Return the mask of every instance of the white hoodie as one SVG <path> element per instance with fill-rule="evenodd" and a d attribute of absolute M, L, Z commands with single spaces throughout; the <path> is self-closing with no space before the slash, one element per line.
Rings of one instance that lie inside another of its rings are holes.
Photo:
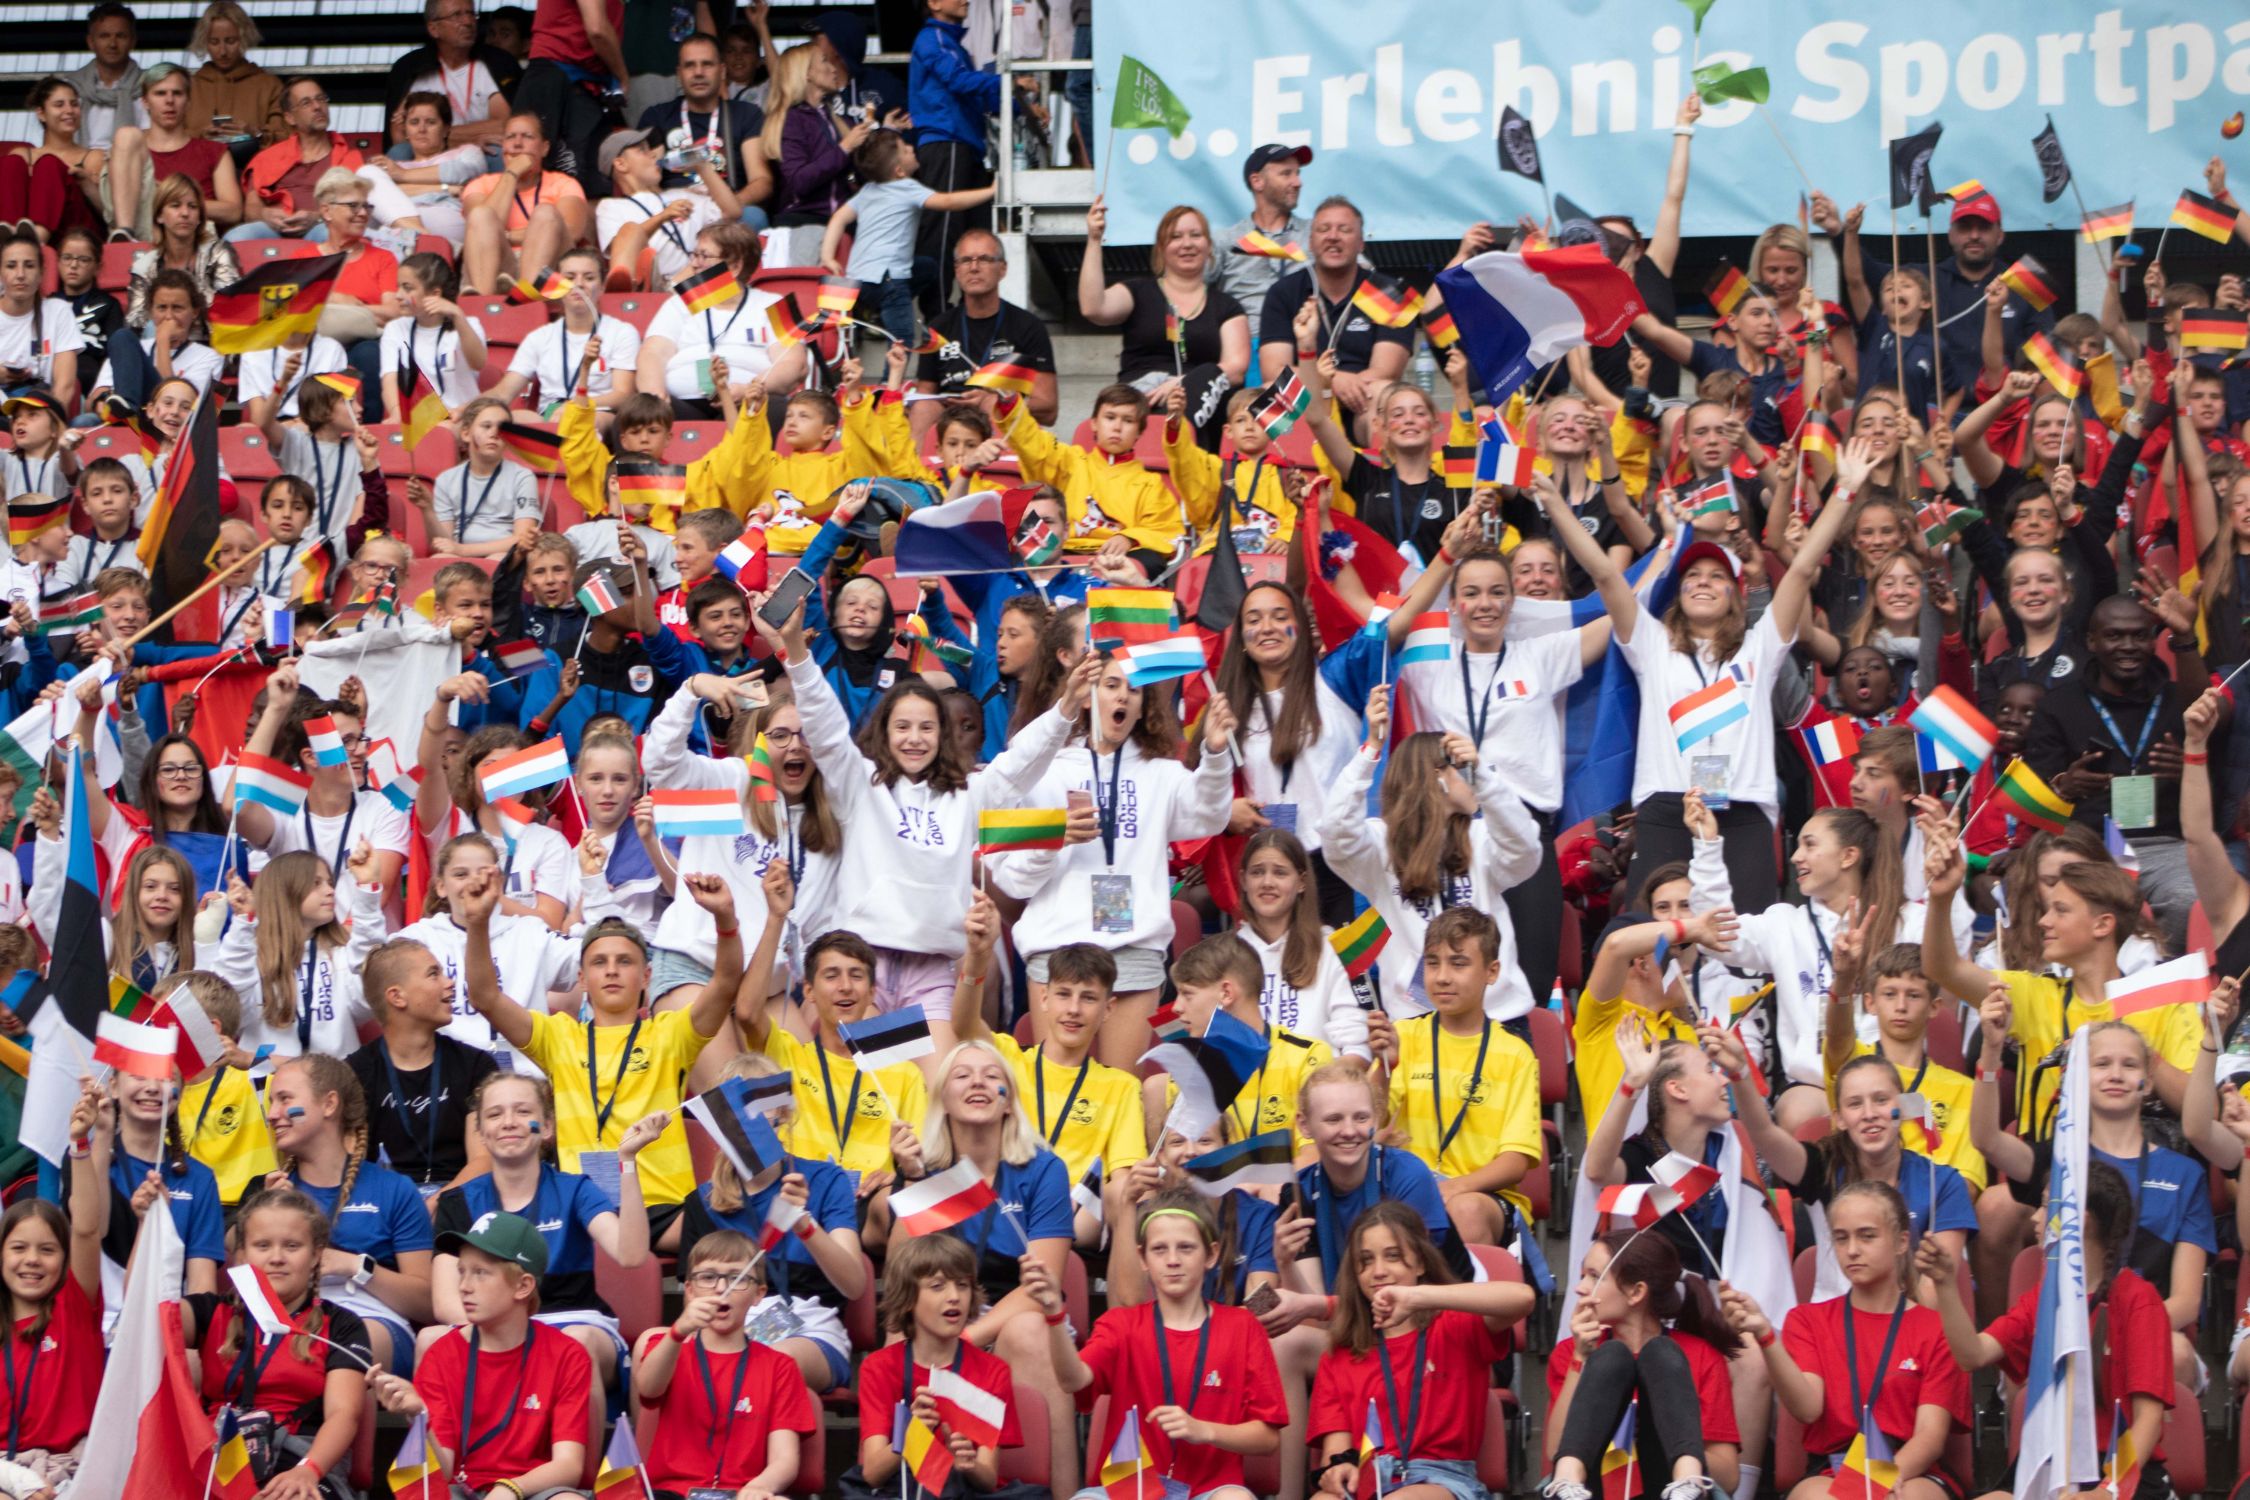
<path fill-rule="evenodd" d="M 257 921 L 237 916 L 230 922 L 208 967 L 236 990 L 242 1001 L 241 1047 L 249 1053 L 270 1045 L 273 1053 L 256 1071 L 261 1077 L 282 1061 L 310 1052 L 346 1058 L 360 1046 L 359 1028 L 376 1020 L 364 997 L 360 975 L 367 956 L 386 939 L 386 928 L 378 890 L 355 890 L 350 901 L 350 935 L 345 945 L 336 949 L 316 944 L 308 986 L 304 956 L 294 957 L 291 971 L 299 988 L 298 1015 L 310 1015 L 309 1041 L 300 1042 L 300 1021 L 274 1026 L 264 1017 L 264 985 L 257 958 Z"/>
<path fill-rule="evenodd" d="M 1324 940 L 1318 946 L 1318 964 L 1312 985 L 1301 990 L 1290 984 L 1281 971 L 1288 934 L 1268 944 L 1247 921 L 1234 927 L 1235 935 L 1259 955 L 1265 974 L 1259 1007 L 1268 1023 L 1328 1044 L 1335 1053 L 1369 1058 L 1366 1015 L 1357 1003 L 1350 980 L 1333 948 Z"/>
<path fill-rule="evenodd" d="M 1070 731 L 1058 707 L 1049 709 L 1012 737 L 995 761 L 971 774 L 964 790 L 940 793 L 925 782 L 903 778 L 887 787 L 854 742 L 849 720 L 819 666 L 808 656 L 787 666 L 807 740 L 845 832 L 835 900 L 825 925 L 854 931 L 878 947 L 911 954 L 961 955 L 966 952 L 965 920 L 973 887 L 979 812 L 989 808 L 1024 807 Z"/>

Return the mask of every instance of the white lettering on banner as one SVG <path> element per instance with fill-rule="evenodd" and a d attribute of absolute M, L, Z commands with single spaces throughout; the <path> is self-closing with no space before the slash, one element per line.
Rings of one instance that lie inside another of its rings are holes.
<path fill-rule="evenodd" d="M 1838 0 L 1758 0 L 1714 11 L 1698 46 L 1679 23 L 1645 26 L 1646 9 L 1627 0 L 1573 0 L 1531 21 L 1470 16 L 1434 0 L 1395 0 L 1371 39 L 1364 9 L 1335 0 L 1211 10 L 1195 0 L 1097 0 L 1097 74 L 1114 74 L 1115 48 L 1144 60 L 1180 97 L 1196 120 L 1192 143 L 1128 131 L 1112 192 L 1112 227 L 1144 235 L 1164 206 L 1240 192 L 1236 141 L 1272 141 L 1345 158 L 1315 167 L 1332 186 L 1354 192 L 1382 238 L 1453 232 L 1464 218 L 1512 218 L 1532 185 L 1497 180 L 1491 146 L 1503 108 L 1520 110 L 1546 147 L 1550 184 L 1593 184 L 1624 204 L 1660 195 L 1667 137 L 1692 63 L 1767 68 L 1773 81 L 1768 117 L 1839 200 L 1880 200 L 1886 142 L 1942 119 L 1949 126 L 1938 169 L 1945 180 L 1978 175 L 2008 206 L 2011 224 L 2076 226 L 2070 200 L 2039 209 L 2037 159 L 2023 147 L 2052 112 L 2079 180 L 2104 201 L 2126 196 L 2133 178 L 2172 176 L 2193 184 L 2209 151 L 2206 125 L 2250 99 L 2250 25 L 2237 0 L 2152 0 L 2132 11 L 2091 0 L 1990 0 L 1973 7 L 1861 9 Z M 1768 190 L 1794 172 L 1750 103 L 1738 99 L 1706 107 L 1697 164 L 1724 163 L 1699 180 L 1699 224 L 1709 232 L 1751 232 L 1774 217 Z"/>

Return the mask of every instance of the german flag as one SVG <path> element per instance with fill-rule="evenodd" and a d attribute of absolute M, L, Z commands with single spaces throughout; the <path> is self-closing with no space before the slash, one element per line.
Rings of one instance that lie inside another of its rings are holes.
<path fill-rule="evenodd" d="M 2132 233 L 2135 203 L 2129 201 L 2123 205 L 2086 212 L 2082 221 L 2082 237 L 2086 242 L 2093 243 L 2127 237 Z"/>
<path fill-rule="evenodd" d="M 684 505 L 686 494 L 686 466 L 651 460 L 620 458 L 612 466 L 621 507 L 638 505 L 680 507 Z"/>
<path fill-rule="evenodd" d="M 979 367 L 965 382 L 968 387 L 1011 393 L 1027 397 L 1033 389 L 1036 372 L 1025 366 L 1010 363 L 996 362 Z"/>
<path fill-rule="evenodd" d="M 1804 457 L 1820 456 L 1833 465 L 1838 455 L 1838 441 L 1833 419 L 1825 411 L 1815 411 L 1807 415 L 1800 441 L 1800 452 Z"/>
<path fill-rule="evenodd" d="M 722 262 L 677 283 L 673 289 L 691 313 L 700 313 L 733 301 L 739 293 L 740 287 L 731 269 Z"/>
<path fill-rule="evenodd" d="M 2034 333 L 2023 344 L 2023 354 L 2037 372 L 2066 399 L 2075 401 L 2084 386 L 2084 372 L 2078 362 L 2044 333 Z"/>
<path fill-rule="evenodd" d="M 2170 216 L 2170 223 L 2213 242 L 2224 243 L 2232 237 L 2238 213 L 2236 209 L 2191 190 L 2183 190 Z"/>
<path fill-rule="evenodd" d="M 1960 202 L 1985 190 L 1980 179 L 1971 178 L 1956 184 L 1945 190 L 1944 196 L 1955 202 Z"/>
<path fill-rule="evenodd" d="M 851 313 L 861 294 L 861 284 L 849 277 L 823 276 L 816 293 L 817 305 L 820 310 L 846 315 Z"/>
<path fill-rule="evenodd" d="M 331 542 L 322 540 L 310 544 L 297 565 L 300 581 L 292 593 L 293 602 L 300 606 L 325 603 L 328 599 L 337 562 L 336 550 Z"/>
<path fill-rule="evenodd" d="M 347 369 L 323 373 L 312 377 L 315 382 L 335 390 L 349 401 L 358 402 L 363 388 L 363 379 L 354 371 Z"/>
<path fill-rule="evenodd" d="M 197 402 L 173 452 L 143 528 L 136 555 L 150 576 L 152 613 L 160 614 L 187 597 L 210 576 L 209 558 L 218 543 L 220 523 L 219 481 L 220 473 L 217 439 L 218 397 L 208 393 Z M 201 602 L 206 608 L 191 608 L 174 617 L 171 627 L 175 641 L 217 640 L 219 591 L 211 590 Z"/>
<path fill-rule="evenodd" d="M 2035 312 L 2045 310 L 2055 302 L 2058 296 L 2043 265 L 2028 255 L 2020 258 L 2001 273 L 2000 279 L 2005 286 L 2028 303 Z"/>
<path fill-rule="evenodd" d="M 1475 484 L 1477 449 L 1473 446 L 1459 446 L 1447 445 L 1442 448 L 1439 468 L 1446 487 L 1450 489 L 1473 488 Z"/>
<path fill-rule="evenodd" d="M 1370 280 L 1363 278 L 1352 295 L 1351 304 L 1379 326 L 1390 328 L 1403 327 L 1412 321 L 1412 314 L 1403 300 L 1393 296 Z"/>
<path fill-rule="evenodd" d="M 267 261 L 212 296 L 208 313 L 212 349 L 230 355 L 281 347 L 292 335 L 314 333 L 321 309 L 345 261 L 340 252 L 331 255 Z"/>
<path fill-rule="evenodd" d="M 1254 228 L 1235 242 L 1235 249 L 1250 256 L 1282 259 L 1303 263 L 1307 254 L 1301 247 L 1280 242 Z"/>
<path fill-rule="evenodd" d="M 2250 342 L 2250 316 L 2239 310 L 2214 308 L 2189 309 L 2183 312 L 2180 327 L 2181 346 L 2190 353 L 2213 353 L 2228 354 L 2242 352 Z"/>
<path fill-rule="evenodd" d="M 818 310 L 810 318 L 799 320 L 793 299 L 786 297 L 769 307 L 767 315 L 775 352 L 809 341 L 826 325 L 830 315 L 824 310 Z"/>
<path fill-rule="evenodd" d="M 425 437 L 448 419 L 450 412 L 419 367 L 410 367 L 400 372 L 404 449 L 410 459 Z"/>
<path fill-rule="evenodd" d="M 934 327 L 925 326 L 919 339 L 909 345 L 909 352 L 918 355 L 925 355 L 937 353 L 945 346 L 946 340 Z"/>
<path fill-rule="evenodd" d="M 1450 313 L 1441 308 L 1435 312 L 1425 316 L 1423 322 L 1424 332 L 1434 350 L 1442 353 L 1450 350 L 1460 342 L 1460 335 Z"/>
<path fill-rule="evenodd" d="M 537 474 L 550 475 L 561 471 L 561 440 L 558 433 L 545 428 L 510 421 L 503 423 L 500 434 L 511 459 Z"/>
<path fill-rule="evenodd" d="M 557 301 L 567 296 L 571 288 L 570 284 L 556 269 L 548 268 L 529 280 L 520 276 L 513 278 L 509 293 L 511 300 L 520 304 L 538 301 Z"/>
<path fill-rule="evenodd" d="M 1707 283 L 1705 289 L 1708 300 L 1721 317 L 1731 317 L 1741 304 L 1753 292 L 1753 285 L 1743 273 L 1729 264 L 1722 264 Z"/>
<path fill-rule="evenodd" d="M 22 546 L 68 518 L 71 500 L 68 495 L 54 497 L 26 494 L 9 499 L 6 507 L 9 546 L 14 547 Z"/>

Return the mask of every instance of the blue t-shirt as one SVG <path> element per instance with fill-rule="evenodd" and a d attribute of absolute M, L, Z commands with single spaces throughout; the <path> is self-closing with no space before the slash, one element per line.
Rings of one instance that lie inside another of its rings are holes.
<path fill-rule="evenodd" d="M 1002 1161 L 993 1184 L 998 1202 L 945 1232 L 965 1240 L 979 1253 L 979 1284 L 996 1299 L 1018 1285 L 1020 1257 L 1028 1251 L 1028 1241 L 1075 1238 L 1075 1222 L 1068 1171 L 1060 1157 L 1043 1147 L 1029 1162 L 1019 1166 Z"/>
<path fill-rule="evenodd" d="M 516 1212 L 536 1225 L 548 1249 L 548 1267 L 541 1279 L 541 1304 L 544 1309 L 610 1311 L 597 1294 L 595 1279 L 595 1246 L 589 1227 L 601 1214 L 617 1212 L 615 1201 L 589 1177 L 542 1163 L 538 1187 L 530 1204 L 511 1210 L 502 1203 L 498 1187 L 488 1172 L 440 1194 L 434 1225 L 436 1234 L 467 1232 L 485 1213 Z"/>
<path fill-rule="evenodd" d="M 1745 370 L 1734 349 L 1696 340 L 1691 346 L 1689 367 L 1699 380 L 1719 371 L 1730 371 L 1742 374 L 1750 381 L 1752 400 L 1747 429 L 1762 443 L 1777 444 L 1785 440 L 1786 435 L 1780 412 L 1780 403 L 1789 383 L 1787 372 L 1779 356 L 1768 356 L 1763 373 L 1752 376 Z"/>
<path fill-rule="evenodd" d="M 1280 1211 L 1275 1203 L 1240 1190 L 1231 1190 L 1227 1198 L 1234 1204 L 1236 1236 L 1231 1301 L 1239 1304 L 1244 1297 L 1249 1276 L 1257 1272 L 1274 1273 L 1278 1270 L 1273 1248 L 1273 1230 Z M 1221 1267 L 1215 1267 L 1206 1276 L 1205 1295 L 1207 1300 L 1218 1300 Z"/>
<path fill-rule="evenodd" d="M 2172 1250 L 2183 1242 L 2216 1254 L 2216 1230 L 2205 1170 L 2186 1156 L 2152 1143 L 2142 1156 L 2118 1157 L 2089 1147 L 2089 1158 L 2109 1164 L 2121 1174 L 2135 1198 L 2138 1227 L 2127 1260 L 2163 1296 L 2171 1295 Z"/>
<path fill-rule="evenodd" d="M 189 1157 L 183 1173 L 175 1174 L 163 1170 L 160 1163 L 142 1160 L 124 1152 L 120 1146 L 111 1157 L 110 1178 L 113 1188 L 127 1203 L 152 1171 L 161 1177 L 174 1224 L 182 1239 L 186 1258 L 210 1260 L 222 1265 L 227 1261 L 223 1202 L 214 1172 L 202 1162 Z M 129 1209 L 121 1221 L 113 1204 L 112 1221 L 132 1223 Z"/>
<path fill-rule="evenodd" d="M 361 1163 L 349 1200 L 338 1206 L 339 1188 L 313 1186 L 295 1177 L 294 1184 L 331 1218 L 331 1245 L 348 1253 L 370 1255 L 388 1269 L 396 1269 L 399 1254 L 434 1249 L 434 1237 L 428 1210 L 413 1183 L 403 1175 L 370 1161 Z"/>
<path fill-rule="evenodd" d="M 865 283 L 880 283 L 886 276 L 904 278 L 911 274 L 921 207 L 935 192 L 911 177 L 863 186 L 847 205 L 858 215 L 846 275 Z"/>
<path fill-rule="evenodd" d="M 1911 1233 L 1917 1234 L 1958 1230 L 1974 1235 L 1978 1228 L 1972 1196 L 1959 1171 L 1910 1150 L 1901 1154 L 1897 1187 L 1908 1205 Z M 1932 1212 L 1934 1175 L 1934 1218 Z"/>
<path fill-rule="evenodd" d="M 1339 1195 L 1328 1180 L 1325 1169 L 1317 1163 L 1300 1171 L 1295 1181 L 1299 1201 L 1314 1217 L 1324 1285 L 1333 1286 L 1354 1220 L 1382 1199 L 1402 1202 L 1421 1215 L 1433 1241 L 1443 1250 L 1453 1233 L 1434 1171 L 1409 1152 L 1383 1146 L 1374 1146 L 1362 1182 L 1351 1193 Z"/>
<path fill-rule="evenodd" d="M 808 1192 L 806 1211 L 820 1229 L 858 1229 L 853 1177 L 835 1164 L 791 1155 L 781 1175 L 759 1192 L 746 1194 L 740 1209 L 723 1214 L 711 1206 L 709 1184 L 702 1185 L 690 1201 L 679 1249 L 683 1262 L 695 1239 L 720 1228 L 741 1233 L 756 1243 L 763 1234 L 767 1211 L 781 1190 L 781 1177 L 793 1173 L 805 1176 Z M 768 1283 L 779 1294 L 820 1300 L 841 1310 L 845 1301 L 822 1273 L 805 1243 L 791 1233 L 766 1259 Z"/>

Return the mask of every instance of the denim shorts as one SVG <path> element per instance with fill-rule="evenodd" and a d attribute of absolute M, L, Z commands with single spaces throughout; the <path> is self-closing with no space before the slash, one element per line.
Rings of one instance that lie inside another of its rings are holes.
<path fill-rule="evenodd" d="M 1458 1500 L 1491 1500 L 1491 1496 L 1478 1477 L 1474 1461 L 1424 1459 L 1410 1461 L 1394 1468 L 1387 1488 L 1392 1489 L 1418 1484 L 1434 1485 L 1444 1489 Z"/>
<path fill-rule="evenodd" d="M 706 985 L 713 976 L 713 969 L 683 952 L 659 947 L 651 952 L 649 996 L 659 1000 L 677 987 Z"/>

